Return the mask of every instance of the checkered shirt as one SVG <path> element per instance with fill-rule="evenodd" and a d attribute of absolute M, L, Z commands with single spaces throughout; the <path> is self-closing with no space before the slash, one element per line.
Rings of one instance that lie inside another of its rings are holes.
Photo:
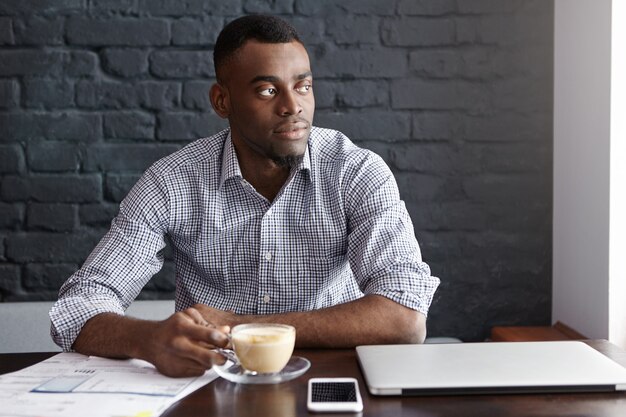
<path fill-rule="evenodd" d="M 150 279 L 162 266 L 166 236 L 171 241 L 176 267 L 176 309 L 181 310 L 198 303 L 242 314 L 262 315 L 319 309 L 355 300 L 366 294 L 379 294 L 426 315 L 439 281 L 422 260 L 411 222 L 391 171 L 379 156 L 355 145 L 338 131 L 313 127 L 303 161 L 294 170 L 272 203 L 263 197 L 243 178 L 228 130 L 194 142 L 177 152 L 158 161 L 148 169 L 122 202 L 110 229 L 80 268 L 61 288 L 58 301 L 50 312 L 52 338 L 65 350 L 69 350 L 85 322 L 96 314 L 107 312 L 122 314 Z"/>

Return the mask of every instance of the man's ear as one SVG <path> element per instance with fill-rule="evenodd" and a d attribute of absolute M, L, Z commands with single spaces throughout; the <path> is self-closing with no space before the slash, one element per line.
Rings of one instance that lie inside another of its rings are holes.
<path fill-rule="evenodd" d="M 217 115 L 224 119 L 228 118 L 230 111 L 230 106 L 228 92 L 226 88 L 218 83 L 212 85 L 209 93 L 212 106 Z"/>

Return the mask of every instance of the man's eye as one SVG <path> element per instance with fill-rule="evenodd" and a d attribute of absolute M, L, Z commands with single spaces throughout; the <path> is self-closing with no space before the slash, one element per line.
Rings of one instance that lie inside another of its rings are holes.
<path fill-rule="evenodd" d="M 308 84 L 295 88 L 297 89 L 295 90 L 301 93 L 305 93 L 309 91 L 312 87 L 312 85 Z"/>
<path fill-rule="evenodd" d="M 276 94 L 276 89 L 274 88 L 267 88 L 262 90 L 258 93 L 262 96 L 268 97 L 272 96 Z"/>

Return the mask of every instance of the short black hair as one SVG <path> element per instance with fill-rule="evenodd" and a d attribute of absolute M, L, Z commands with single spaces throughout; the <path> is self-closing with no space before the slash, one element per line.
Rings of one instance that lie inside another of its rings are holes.
<path fill-rule="evenodd" d="M 218 36 L 213 53 L 215 71 L 219 79 L 219 74 L 218 70 L 237 50 L 243 46 L 246 41 L 253 39 L 263 43 L 289 43 L 295 41 L 302 43 L 295 28 L 290 24 L 284 20 L 274 16 L 264 15 L 249 15 L 233 20 L 225 26 Z"/>

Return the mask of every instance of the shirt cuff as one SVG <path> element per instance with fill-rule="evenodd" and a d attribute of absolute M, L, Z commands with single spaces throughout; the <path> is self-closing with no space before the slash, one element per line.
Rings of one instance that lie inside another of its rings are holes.
<path fill-rule="evenodd" d="M 112 313 L 124 315 L 124 310 L 118 299 L 114 298 L 109 295 L 94 293 L 96 294 L 88 294 L 78 297 L 69 297 L 63 298 L 56 302 L 50 311 L 49 315 L 51 322 L 51 334 L 53 341 L 65 351 L 72 351 L 72 345 L 86 322 L 93 317 L 102 313 Z"/>

